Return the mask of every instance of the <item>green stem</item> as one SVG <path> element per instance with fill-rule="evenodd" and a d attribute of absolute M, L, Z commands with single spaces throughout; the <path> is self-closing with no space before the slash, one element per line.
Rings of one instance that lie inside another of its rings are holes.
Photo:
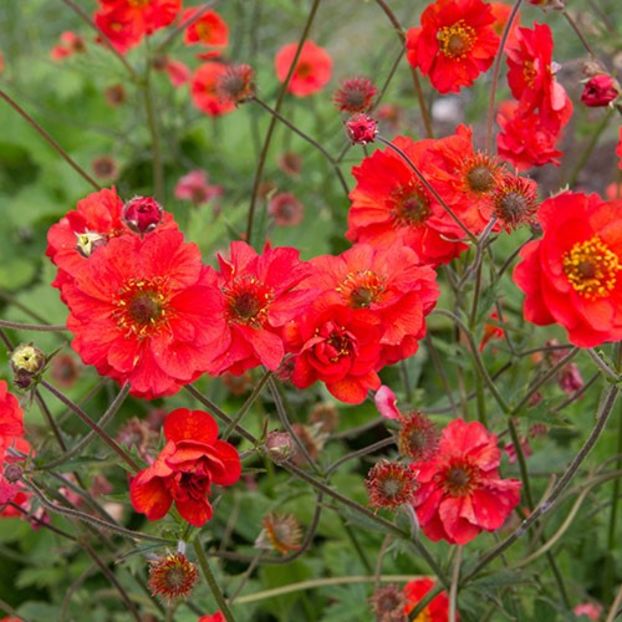
<path fill-rule="evenodd" d="M 193 541 L 193 546 L 203 575 L 210 590 L 216 601 L 221 612 L 224 616 L 227 622 L 235 622 L 235 619 L 215 578 L 211 570 L 208 559 L 197 535 Z"/>
<path fill-rule="evenodd" d="M 277 117 L 272 115 L 268 127 L 255 173 L 247 221 L 246 235 L 246 239 L 249 244 L 252 244 L 252 239 L 254 219 L 258 196 L 259 187 L 261 183 L 269 149 L 277 122 Z M 312 24 L 320 4 L 320 0 L 314 0 L 313 4 L 308 16 L 293 59 L 287 75 L 283 83 L 273 110 L 279 114 L 290 82 L 293 75 L 304 44 L 308 36 Z"/>
<path fill-rule="evenodd" d="M 153 92 L 150 80 L 152 64 L 151 58 L 148 54 L 144 79 L 141 88 L 143 92 L 144 103 L 148 126 L 151 137 L 152 147 L 152 167 L 154 194 L 156 200 L 162 203 L 164 199 L 164 176 L 159 129 L 155 111 Z"/>

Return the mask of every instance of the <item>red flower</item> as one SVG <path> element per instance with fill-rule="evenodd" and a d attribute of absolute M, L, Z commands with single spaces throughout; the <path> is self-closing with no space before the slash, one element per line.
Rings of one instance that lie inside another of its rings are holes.
<path fill-rule="evenodd" d="M 545 24 L 535 24 L 533 29 L 521 27 L 518 31 L 515 43 L 507 48 L 508 82 L 513 96 L 520 101 L 520 109 L 522 114 L 539 111 L 542 123 L 549 127 L 551 131 L 557 132 L 566 124 L 572 113 L 572 103 L 562 85 L 556 81 L 552 62 L 553 40 L 551 29 Z"/>
<path fill-rule="evenodd" d="M 370 389 L 380 388 L 380 380 L 376 372 L 380 355 L 380 341 L 383 330 L 376 315 L 366 309 L 354 309 L 344 306 L 332 306 L 319 311 L 312 310 L 300 319 L 289 324 L 287 328 L 287 339 L 290 351 L 295 353 L 291 382 L 298 388 L 306 388 L 318 380 L 325 382 L 328 391 L 339 400 L 348 403 L 356 404 L 364 401 Z"/>
<path fill-rule="evenodd" d="M 581 96 L 581 100 L 586 106 L 593 107 L 599 107 L 606 106 L 613 101 L 619 96 L 620 92 L 615 80 L 610 75 L 604 74 L 598 74 L 586 82 Z"/>
<path fill-rule="evenodd" d="M 503 2 L 493 2 L 489 4 L 496 22 L 493 25 L 493 29 L 497 35 L 501 38 L 510 15 L 512 11 L 512 6 Z M 514 43 L 517 33 L 517 29 L 520 25 L 520 13 L 516 15 L 506 41 L 505 47 Z"/>
<path fill-rule="evenodd" d="M 619 158 L 618 163 L 618 168 L 622 170 L 622 125 L 619 129 L 618 138 L 618 142 L 616 146 L 615 153 L 618 158 Z"/>
<path fill-rule="evenodd" d="M 223 615 L 219 610 L 213 614 L 208 614 L 200 617 L 197 622 L 225 622 L 225 619 Z"/>
<path fill-rule="evenodd" d="M 407 247 L 396 246 L 383 250 L 378 250 L 367 244 L 357 244 L 337 257 L 328 255 L 315 258 L 311 262 L 316 269 L 308 281 L 309 286 L 318 289 L 319 295 L 314 304 L 318 310 L 337 305 L 344 305 L 352 309 L 366 309 L 377 317 L 382 330 L 381 345 L 381 365 L 391 364 L 414 354 L 418 347 L 418 342 L 425 334 L 425 316 L 433 309 L 439 294 L 435 273 L 431 267 L 419 265 L 416 253 Z"/>
<path fill-rule="evenodd" d="M 164 68 L 173 87 L 178 88 L 188 83 L 191 78 L 191 71 L 189 67 L 182 62 L 167 58 L 165 58 Z"/>
<path fill-rule="evenodd" d="M 332 73 L 332 59 L 327 51 L 308 39 L 303 45 L 300 55 L 286 91 L 298 97 L 305 97 L 320 91 L 330 81 Z M 283 83 L 287 77 L 298 47 L 298 43 L 289 43 L 280 48 L 275 57 L 275 67 L 278 80 Z"/>
<path fill-rule="evenodd" d="M 417 619 L 421 618 L 427 622 L 446 622 L 449 618 L 449 600 L 446 591 L 442 591 L 441 593 L 434 597 L 419 615 Z M 408 602 L 404 609 L 404 613 L 409 614 L 416 606 L 435 585 L 434 580 L 427 578 L 423 578 L 408 582 L 404 587 L 404 594 Z M 460 620 L 459 615 L 456 615 L 456 620 Z"/>
<path fill-rule="evenodd" d="M 181 0 L 99 0 L 100 7 L 94 17 L 95 22 L 98 27 L 120 53 L 124 53 L 139 43 L 145 35 L 150 35 L 157 30 L 167 26 L 173 22 L 181 7 Z"/>
<path fill-rule="evenodd" d="M 152 465 L 138 473 L 132 480 L 130 486 L 130 499 L 135 510 L 146 515 L 149 520 L 158 520 L 165 516 L 173 502 L 182 517 L 193 526 L 200 527 L 212 518 L 212 508 L 208 498 L 212 485 L 231 486 L 239 480 L 241 473 L 241 464 L 237 449 L 228 443 L 217 439 L 218 427 L 211 415 L 203 411 L 192 411 L 179 407 L 165 418 L 163 428 L 166 444 Z"/>
<path fill-rule="evenodd" d="M 460 218 L 467 228 L 475 234 L 481 234 L 493 215 L 493 195 L 503 177 L 501 165 L 495 158 L 474 149 L 471 128 L 460 124 L 454 134 L 437 141 L 432 142 L 426 159 L 433 161 L 435 169 L 431 169 L 430 178 L 434 187 Z"/>
<path fill-rule="evenodd" d="M 368 243 L 378 248 L 403 245 L 410 246 L 419 256 L 420 262 L 433 264 L 448 263 L 467 247 L 460 241 L 464 234 L 443 208 L 431 195 L 400 156 L 387 148 L 377 150 L 370 156 L 365 158 L 360 165 L 351 170 L 358 183 L 350 194 L 351 206 L 348 216 L 349 228 L 345 236 L 351 241 Z M 441 141 L 423 140 L 416 142 L 406 137 L 398 137 L 392 142 L 402 150 L 434 185 L 436 181 L 430 175 L 435 173 L 429 158 L 429 148 Z"/>
<path fill-rule="evenodd" d="M 184 35 L 184 44 L 189 45 L 200 44 L 213 47 L 223 47 L 227 46 L 229 37 L 229 29 L 227 24 L 221 16 L 214 10 L 208 10 L 202 14 L 202 16 L 186 28 Z M 189 8 L 182 14 L 182 23 L 190 21 L 199 12 L 200 8 Z"/>
<path fill-rule="evenodd" d="M 526 170 L 535 166 L 542 166 L 546 164 L 553 164 L 559 167 L 562 152 L 556 149 L 556 144 L 559 138 L 559 131 L 542 122 L 540 115 L 521 111 L 518 103 L 508 101 L 501 104 L 497 117 L 497 122 L 502 130 L 497 137 L 497 148 L 499 156 L 511 163 L 520 171 Z"/>
<path fill-rule="evenodd" d="M 52 285 L 60 289 L 65 284 L 71 281 L 87 265 L 87 258 L 97 249 L 103 246 L 111 239 L 120 235 L 132 233 L 122 220 L 123 202 L 114 188 L 92 193 L 78 202 L 75 210 L 70 211 L 57 223 L 48 230 L 46 254 L 58 268 L 58 273 Z M 170 213 L 164 213 L 163 220 L 159 230 L 177 228 Z"/>
<path fill-rule="evenodd" d="M 17 399 L 13 394 L 8 391 L 8 385 L 4 380 L 0 380 L 0 452 L 8 447 L 12 446 L 16 437 L 22 436 L 24 432 L 23 421 L 23 412 Z"/>
<path fill-rule="evenodd" d="M 219 79 L 226 74 L 228 70 L 227 65 L 215 61 L 205 63 L 197 68 L 191 80 L 191 96 L 196 107 L 205 113 L 210 116 L 221 116 L 232 112 L 236 106 L 234 101 L 222 98 L 218 90 Z"/>
<path fill-rule="evenodd" d="M 483 530 L 492 531 L 500 528 L 520 500 L 520 482 L 514 479 L 506 480 L 500 479 L 498 470 L 502 454 L 497 446 L 497 437 L 478 422 L 467 423 L 460 418 L 449 423 L 442 432 L 437 451 L 433 458 L 411 464 L 419 485 L 413 504 L 423 532 L 434 541 L 445 540 L 451 543 L 467 544 Z"/>
<path fill-rule="evenodd" d="M 65 31 L 60 36 L 60 43 L 52 48 L 50 54 L 51 60 L 58 61 L 78 53 L 82 53 L 86 50 L 84 39 L 80 36 L 70 31 Z"/>
<path fill-rule="evenodd" d="M 408 30 L 406 44 L 408 62 L 414 67 L 418 67 L 424 75 L 428 75 L 434 87 L 441 93 L 458 92 L 462 86 L 471 86 L 477 77 L 491 66 L 499 44 L 499 38 L 494 30 L 495 18 L 489 5 L 481 0 L 437 0 L 426 8 L 421 17 L 421 26 Z"/>
<path fill-rule="evenodd" d="M 520 254 L 523 260 L 514 270 L 514 282 L 525 292 L 524 315 L 527 320 L 539 325 L 546 325 L 557 322 L 567 330 L 570 342 L 580 347 L 591 347 L 622 338 L 622 279 L 619 274 L 622 269 L 622 230 L 619 225 L 619 208 L 616 202 L 605 202 L 596 195 L 587 195 L 580 193 L 565 192 L 542 202 L 538 219 L 543 230 L 543 237 L 524 246 Z"/>
<path fill-rule="evenodd" d="M 218 309 L 215 302 L 218 292 L 215 287 L 216 276 L 212 269 L 202 266 L 199 249 L 193 244 L 184 243 L 182 233 L 173 230 L 159 231 L 142 238 L 134 235 L 126 235 L 113 239 L 93 255 L 73 281 L 64 286 L 63 292 L 70 311 L 67 325 L 75 337 L 72 344 L 85 363 L 94 365 L 100 374 L 112 377 L 120 382 L 130 381 L 132 394 L 150 398 L 172 394 L 207 370 L 213 359 L 213 345 L 206 328 L 214 323 Z"/>
<path fill-rule="evenodd" d="M 281 334 L 284 325 L 299 316 L 309 304 L 315 291 L 298 287 L 302 280 L 310 274 L 311 266 L 299 260 L 299 253 L 296 249 L 286 247 L 273 249 L 267 245 L 260 256 L 245 242 L 231 242 L 229 258 L 219 256 L 220 272 L 217 282 L 222 293 L 216 304 L 220 306 L 217 316 L 203 330 L 219 342 L 217 354 L 210 367 L 210 373 L 217 374 L 228 372 L 238 375 L 261 364 L 272 370 L 276 370 L 282 361 L 285 351 Z"/>

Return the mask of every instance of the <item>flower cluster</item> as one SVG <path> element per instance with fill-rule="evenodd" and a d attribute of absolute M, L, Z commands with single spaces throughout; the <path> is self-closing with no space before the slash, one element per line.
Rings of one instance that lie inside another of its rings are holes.
<path fill-rule="evenodd" d="M 497 119 L 501 129 L 497 142 L 499 155 L 515 165 L 520 170 L 551 163 L 558 165 L 561 154 L 556 148 L 556 144 L 573 111 L 573 105 L 564 88 L 555 78 L 557 67 L 552 59 L 553 47 L 552 32 L 548 25 L 535 23 L 531 29 L 519 27 L 514 41 L 507 49 L 508 81 L 512 94 L 516 100 L 502 106 Z"/>

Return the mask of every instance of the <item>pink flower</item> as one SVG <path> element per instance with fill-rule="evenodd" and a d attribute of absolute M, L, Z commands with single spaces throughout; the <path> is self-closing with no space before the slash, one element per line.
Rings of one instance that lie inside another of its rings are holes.
<path fill-rule="evenodd" d="M 381 416 L 388 419 L 399 420 L 401 416 L 400 411 L 397 406 L 397 398 L 391 389 L 387 385 L 382 385 L 375 394 L 374 399 L 376 407 Z"/>
<path fill-rule="evenodd" d="M 195 205 L 200 205 L 208 202 L 215 197 L 221 196 L 223 192 L 222 187 L 217 185 L 209 185 L 207 174 L 202 170 L 194 170 L 179 179 L 175 189 L 175 197 L 179 199 L 191 201 Z"/>
<path fill-rule="evenodd" d="M 587 602 L 576 605 L 572 612 L 578 617 L 584 616 L 595 622 L 598 621 L 601 615 L 603 608 L 600 604 Z"/>

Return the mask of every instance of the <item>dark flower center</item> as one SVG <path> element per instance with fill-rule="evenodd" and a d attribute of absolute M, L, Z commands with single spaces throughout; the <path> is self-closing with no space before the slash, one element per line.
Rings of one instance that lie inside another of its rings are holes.
<path fill-rule="evenodd" d="M 444 475 L 444 485 L 447 493 L 453 496 L 463 496 L 470 493 L 475 482 L 475 475 L 474 468 L 468 464 L 454 464 L 448 468 Z"/>
<path fill-rule="evenodd" d="M 137 323 L 145 325 L 153 322 L 160 318 L 163 312 L 161 305 L 158 299 L 158 294 L 151 292 L 145 292 L 139 294 L 131 300 L 128 309 L 129 314 Z"/>
<path fill-rule="evenodd" d="M 437 36 L 441 53 L 451 58 L 461 58 L 470 52 L 474 45 L 476 40 L 476 34 L 475 30 L 464 22 L 464 20 L 460 20 L 454 24 L 439 29 Z"/>
<path fill-rule="evenodd" d="M 490 169 L 483 165 L 478 165 L 470 169 L 467 175 L 467 181 L 471 189 L 477 192 L 486 192 L 492 189 L 494 182 L 494 177 Z"/>

